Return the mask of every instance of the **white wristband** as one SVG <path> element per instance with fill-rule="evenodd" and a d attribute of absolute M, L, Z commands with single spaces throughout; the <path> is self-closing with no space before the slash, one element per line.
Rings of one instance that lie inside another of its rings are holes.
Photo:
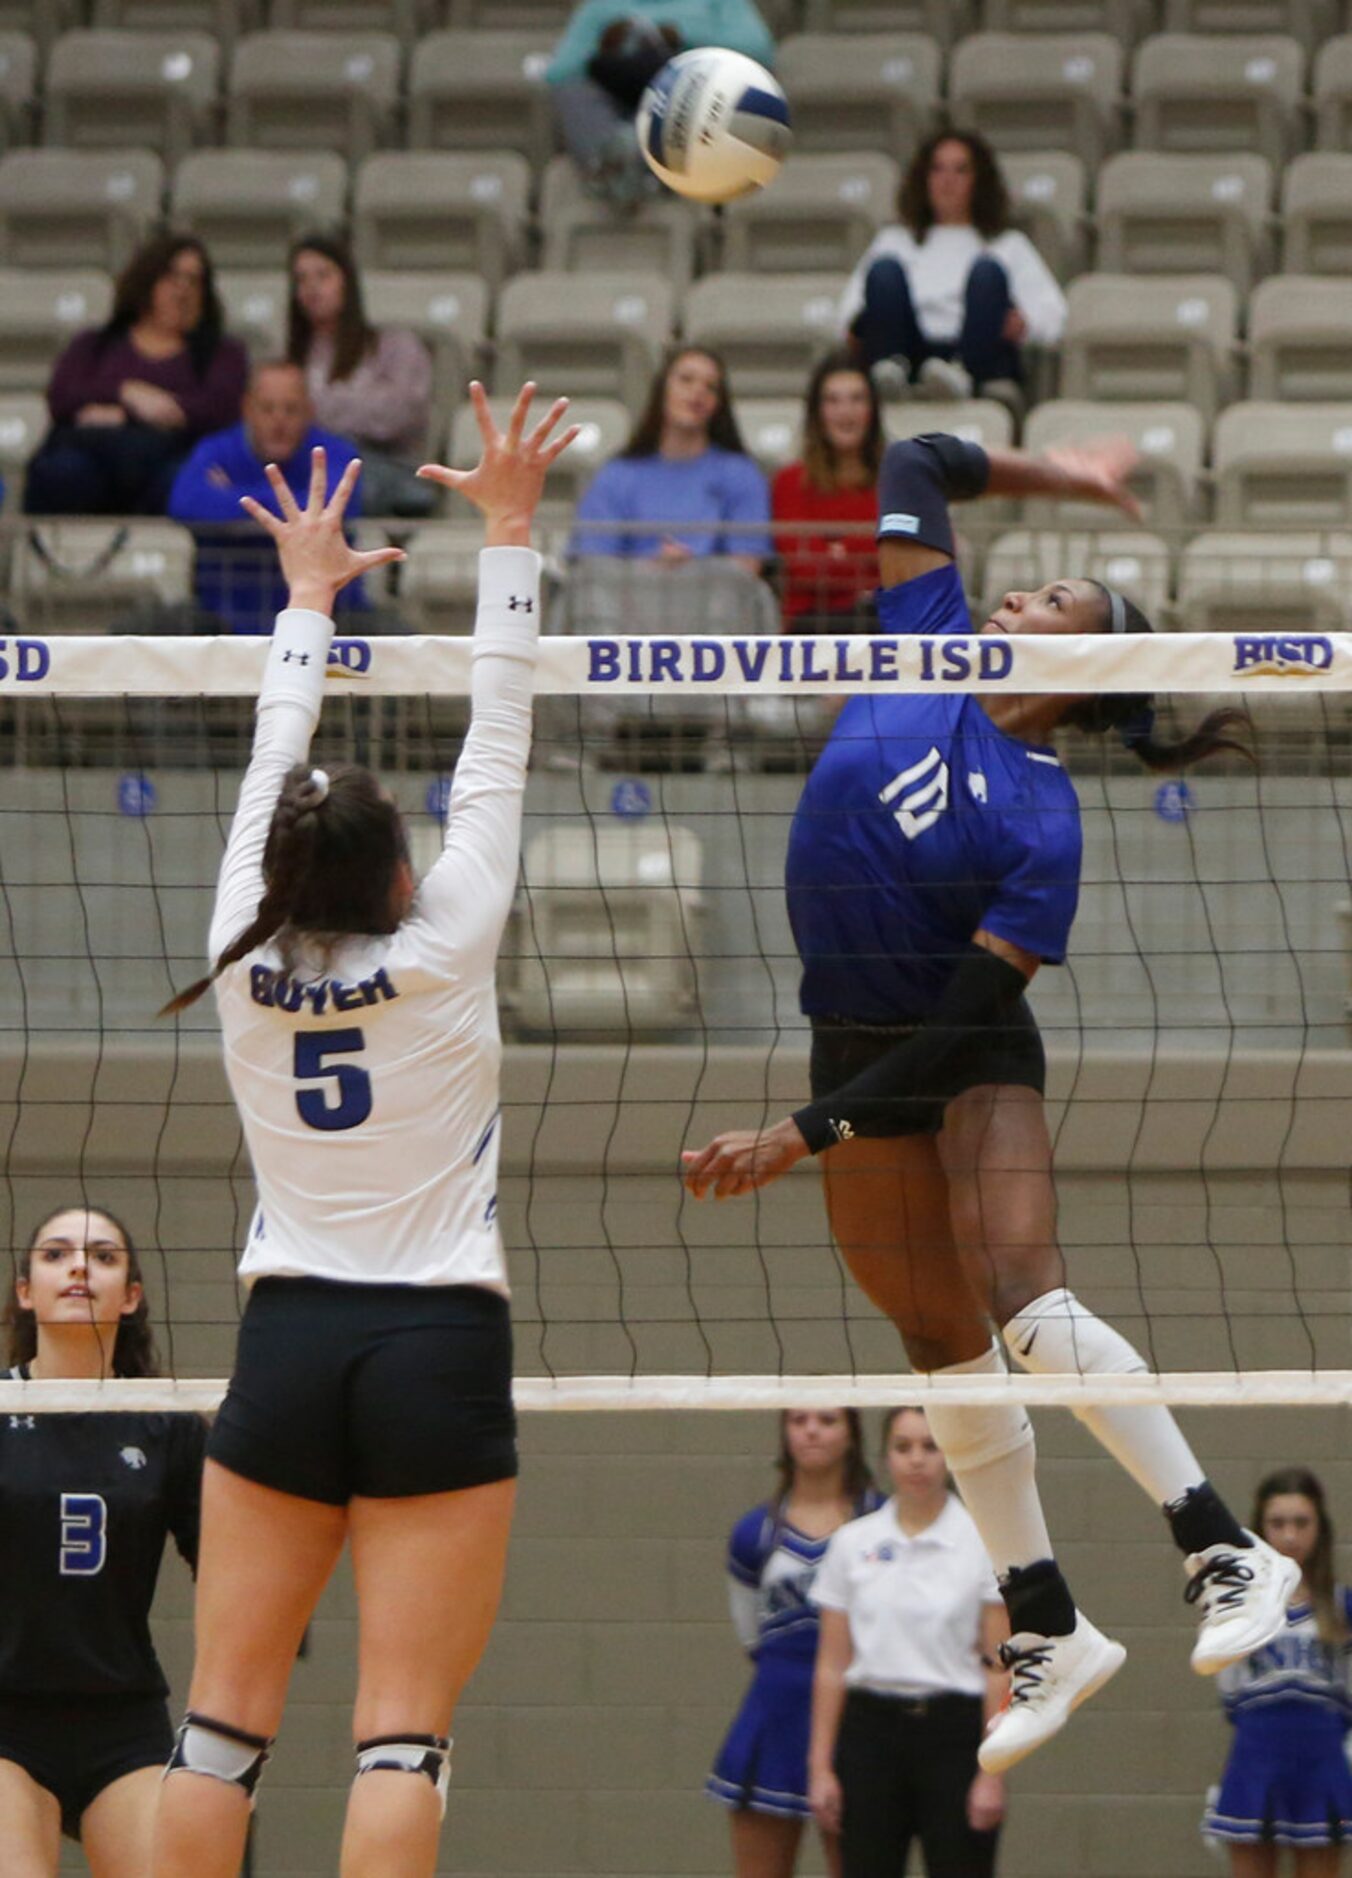
<path fill-rule="evenodd" d="M 477 657 L 482 652 L 534 660 L 540 625 L 540 583 L 542 558 L 535 550 L 518 547 L 499 547 L 482 549 L 479 558 L 479 582 L 473 653 Z"/>
<path fill-rule="evenodd" d="M 259 703 L 275 700 L 294 702 L 318 711 L 323 693 L 328 652 L 334 632 L 333 621 L 324 615 L 307 609 L 289 608 L 279 613 L 270 645 Z"/>

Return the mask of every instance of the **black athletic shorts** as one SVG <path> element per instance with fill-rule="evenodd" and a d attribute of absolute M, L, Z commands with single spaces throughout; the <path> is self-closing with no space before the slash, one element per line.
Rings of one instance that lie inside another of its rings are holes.
<path fill-rule="evenodd" d="M 1021 997 L 1000 1026 L 973 1033 L 959 1048 L 942 1073 L 942 1087 L 931 1096 L 899 1100 L 895 1106 L 895 1119 L 886 1132 L 890 1135 L 937 1134 L 942 1127 L 946 1104 L 970 1088 L 987 1085 L 1022 1086 L 1045 1094 L 1046 1063 L 1041 1037 L 1028 1001 Z M 862 1024 L 847 1018 L 813 1017 L 810 1065 L 811 1090 L 814 1101 L 831 1094 L 916 1032 L 916 1026 L 881 1026 Z"/>
<path fill-rule="evenodd" d="M 306 1278 L 262 1278 L 252 1288 L 242 1323 L 233 1378 L 207 1443 L 208 1458 L 255 1482 L 300 1497 L 341 1506 L 354 1496 L 403 1497 L 458 1490 L 515 1477 L 517 1472 L 510 1316 L 506 1299 L 485 1287 L 345 1283 Z"/>
<path fill-rule="evenodd" d="M 51 1697 L 0 1695 L 0 1759 L 15 1763 L 60 1802 L 62 1833 L 78 1841 L 82 1815 L 103 1790 L 121 1777 L 147 1767 L 164 1768 L 175 1744 L 166 1699 L 156 1696 Z"/>

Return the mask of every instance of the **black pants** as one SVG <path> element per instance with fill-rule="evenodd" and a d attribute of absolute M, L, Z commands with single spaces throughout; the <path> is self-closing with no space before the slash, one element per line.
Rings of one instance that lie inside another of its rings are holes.
<path fill-rule="evenodd" d="M 865 302 L 852 327 L 868 365 L 888 356 L 903 356 L 909 361 L 912 379 L 928 357 L 958 358 L 978 387 L 994 378 L 1022 380 L 1019 346 L 1003 337 L 1004 322 L 1013 305 L 1008 277 L 1002 265 L 988 254 L 975 260 L 965 284 L 963 325 L 956 342 L 934 342 L 923 333 L 915 313 L 909 282 L 901 261 L 885 256 L 872 264 L 865 282 Z"/>
<path fill-rule="evenodd" d="M 847 1697 L 835 1757 L 835 1769 L 843 1791 L 842 1836 L 844 1878 L 903 1878 L 912 1839 L 920 1837 L 928 1878 L 992 1878 L 999 1830 L 976 1834 L 967 1823 L 966 1796 L 977 1771 L 977 1752 L 984 1724 L 981 1698 L 947 1694 L 918 1702 L 854 1690 Z"/>

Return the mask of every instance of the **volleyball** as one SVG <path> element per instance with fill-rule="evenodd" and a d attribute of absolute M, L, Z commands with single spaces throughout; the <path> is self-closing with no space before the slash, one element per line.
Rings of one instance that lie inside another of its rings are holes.
<path fill-rule="evenodd" d="M 705 204 L 728 202 L 767 185 L 779 171 L 791 141 L 788 104 L 783 90 L 762 66 L 740 53 L 720 48 L 698 48 L 676 55 L 659 71 L 643 95 L 635 123 L 640 147 L 649 167 L 673 192 Z"/>

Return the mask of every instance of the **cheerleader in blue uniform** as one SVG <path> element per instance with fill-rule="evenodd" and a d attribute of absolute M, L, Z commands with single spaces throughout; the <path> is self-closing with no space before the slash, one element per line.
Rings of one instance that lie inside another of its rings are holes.
<path fill-rule="evenodd" d="M 1305 1468 L 1289 1468 L 1269 1475 L 1258 1488 L 1251 1528 L 1301 1568 L 1301 1582 L 1284 1629 L 1271 1643 L 1223 1672 L 1219 1683 L 1235 1736 L 1220 1788 L 1214 1792 L 1204 1820 L 1204 1834 L 1228 1843 L 1234 1878 L 1276 1878 L 1283 1846 L 1291 1848 L 1292 1868 L 1299 1878 L 1334 1878 L 1340 1869 L 1340 1847 L 1352 1840 L 1352 1777 L 1345 1749 L 1352 1713 L 1348 1666 L 1352 1663 L 1352 1592 L 1333 1581 L 1334 1536 L 1320 1480 Z"/>
<path fill-rule="evenodd" d="M 716 1760 L 705 1791 L 730 1808 L 735 1878 L 792 1878 L 809 1807 L 807 1760 L 813 1673 L 820 1622 L 809 1591 L 832 1534 L 844 1524 L 881 1504 L 863 1455 L 863 1437 L 857 1410 L 789 1410 L 782 1415 L 778 1491 L 773 1500 L 750 1510 L 733 1528 L 727 1554 L 732 1622 L 754 1665 L 754 1677 Z M 823 1834 L 824 1851 L 832 1878 L 840 1878 L 839 1852 L 836 1837 Z"/>

